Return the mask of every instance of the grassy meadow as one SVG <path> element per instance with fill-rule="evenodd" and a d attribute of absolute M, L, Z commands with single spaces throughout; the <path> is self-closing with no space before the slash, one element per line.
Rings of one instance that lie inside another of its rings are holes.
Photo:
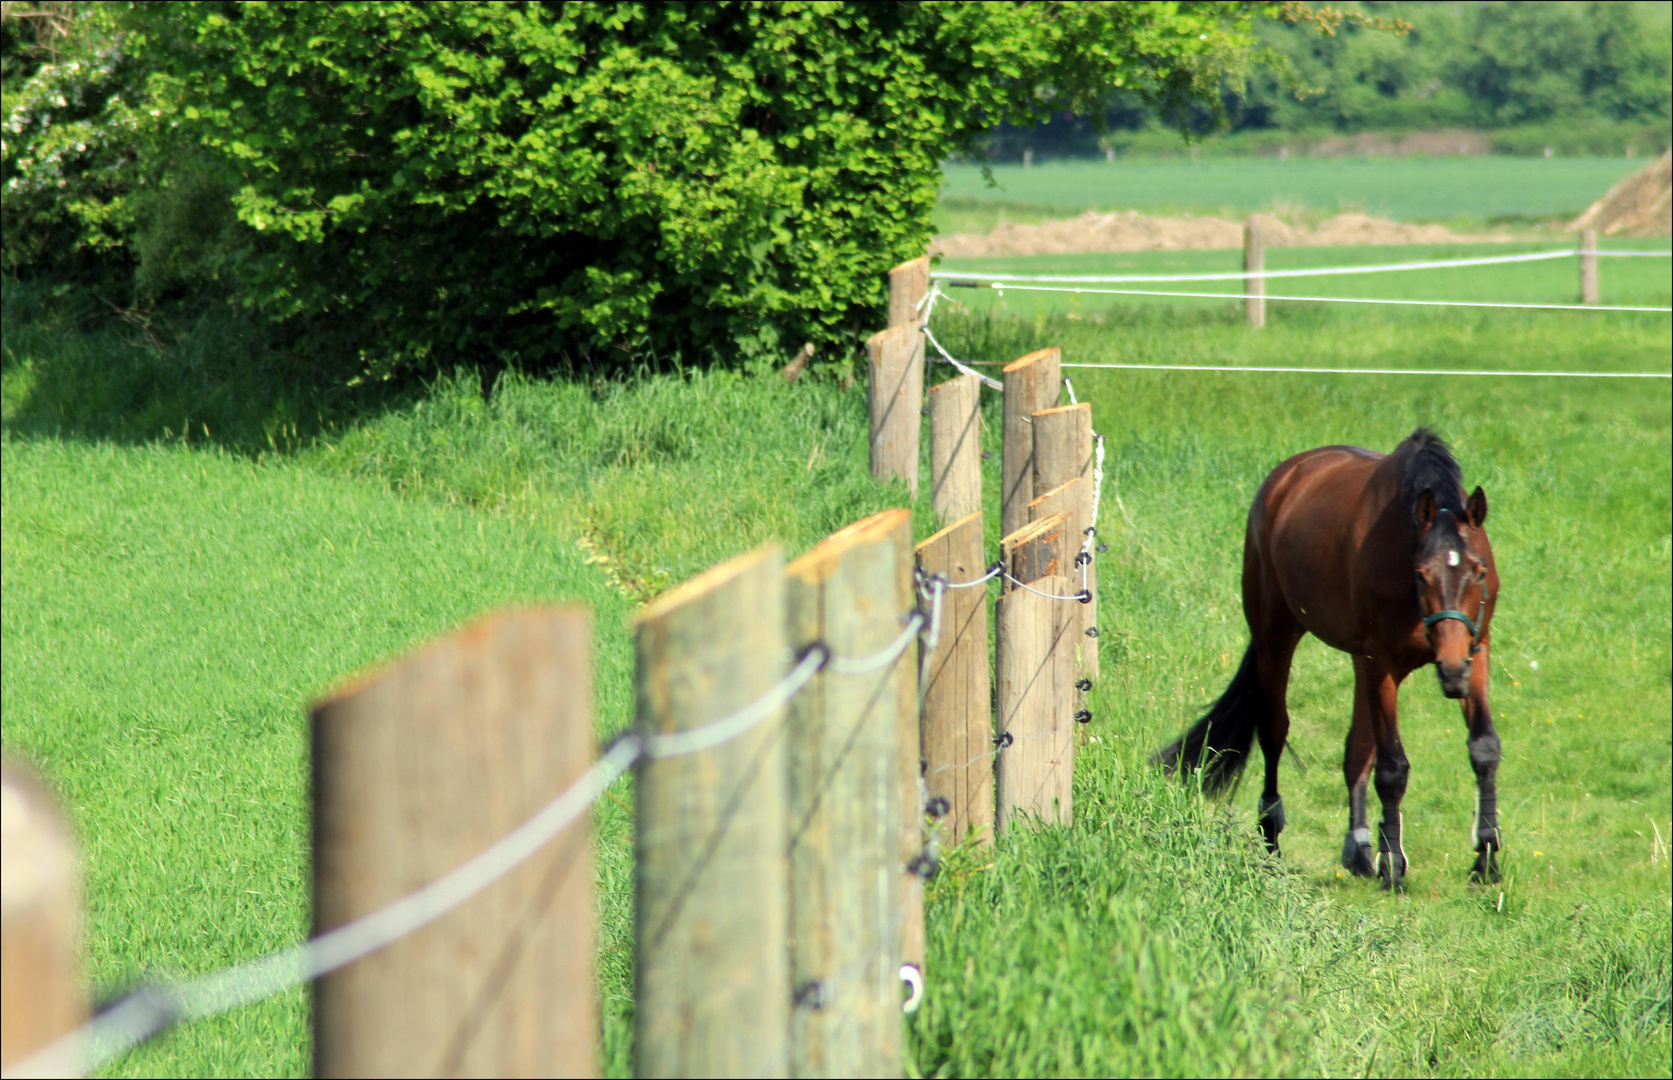
<path fill-rule="evenodd" d="M 987 231 L 999 224 L 1071 217 L 1086 211 L 1135 210 L 1149 214 L 1215 214 L 1239 219 L 1253 212 L 1275 212 L 1291 220 L 1310 220 L 1350 210 L 1401 221 L 1434 221 L 1472 229 L 1495 224 L 1526 224 L 1574 217 L 1625 176 L 1646 164 L 1642 158 L 1532 158 L 1492 156 L 1425 158 L 1176 158 L 1051 161 L 1028 168 L 1013 163 L 991 167 L 996 186 L 989 187 L 978 164 L 948 164 L 935 223 L 942 233 Z"/>
<path fill-rule="evenodd" d="M 1109 442 L 1100 620 L 1104 670 L 1075 778 L 1076 824 L 951 853 L 928 891 L 929 998 L 910 1024 L 910 1071 L 924 1075 L 1665 1075 L 1673 1065 L 1669 1010 L 1673 828 L 1672 407 L 1669 382 L 1075 371 L 1076 390 Z M 306 703 L 341 676 L 505 602 L 581 599 L 594 609 L 601 738 L 631 714 L 629 614 L 634 605 L 719 560 L 775 538 L 794 556 L 850 520 L 908 497 L 867 479 L 864 392 L 829 379 L 647 374 L 621 381 L 457 374 L 397 397 L 327 401 L 231 364 L 235 332 L 167 354 L 122 333 L 58 327 L 9 290 L 4 325 L 3 588 L 4 747 L 40 764 L 64 796 L 87 854 L 90 980 L 105 991 L 145 974 L 206 971 L 297 939 L 307 928 Z M 1487 889 L 1465 882 L 1473 788 L 1458 711 L 1420 671 L 1402 694 L 1402 731 L 1413 768 L 1405 821 L 1413 874 L 1400 897 L 1338 873 L 1346 804 L 1339 766 L 1352 686 L 1346 659 L 1308 640 L 1297 655 L 1283 861 L 1262 854 L 1254 826 L 1255 783 L 1219 803 L 1160 778 L 1147 759 L 1224 687 L 1246 638 L 1236 593 L 1244 512 L 1260 478 L 1289 453 L 1335 441 L 1387 450 L 1420 422 L 1452 439 L 1469 483 L 1485 486 L 1505 591 L 1494 623 L 1494 704 L 1506 755 L 1500 776 L 1505 882 Z M 1095 304 L 993 307 L 985 289 L 938 310 L 936 332 L 956 355 L 995 362 L 1057 344 L 1070 362 L 1665 370 L 1673 342 L 1667 315 L 1272 307 L 1265 332 L 1251 333 L 1228 305 Z M 268 1075 L 308 1070 L 308 998 L 302 992 L 168 1035 L 113 1065 L 110 1075 Z M 612 1077 L 631 1072 L 631 780 L 597 808 L 603 1066 Z M 1666 264 L 1646 258 L 1605 265 L 1604 295 L 1668 299 Z M 1514 268 L 1484 291 L 1573 292 L 1573 263 Z M 1236 263 L 1232 253 L 1096 257 L 1099 266 L 1168 271 Z M 1272 252 L 1279 259 L 1365 261 L 1373 252 Z M 1463 297 L 1469 283 L 1418 279 L 1397 287 Z M 989 478 L 989 534 L 997 527 L 997 453 Z M 922 498 L 913 507 L 920 537 L 935 528 Z"/>

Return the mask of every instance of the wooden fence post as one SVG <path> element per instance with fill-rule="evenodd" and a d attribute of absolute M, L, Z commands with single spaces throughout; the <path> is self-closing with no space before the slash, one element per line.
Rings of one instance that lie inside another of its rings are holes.
<path fill-rule="evenodd" d="M 791 992 L 787 943 L 789 918 L 787 762 L 781 717 L 774 717 L 713 748 L 681 756 L 642 760 L 637 773 L 635 1074 L 640 1077 L 783 1075 L 790 1069 Z M 653 601 L 636 617 L 636 721 L 642 731 L 669 735 L 724 719 L 758 700 L 785 675 L 785 588 L 781 550 L 769 545 L 716 566 Z"/>
<path fill-rule="evenodd" d="M 1264 243 L 1259 223 L 1251 218 L 1245 224 L 1244 261 L 1244 272 L 1250 274 L 1259 274 L 1264 271 Z M 1265 277 L 1252 276 L 1245 278 L 1245 308 L 1249 324 L 1257 329 L 1265 326 Z"/>
<path fill-rule="evenodd" d="M 1092 520 L 1095 478 L 1094 445 L 1090 403 L 1083 403 L 1045 410 L 1035 415 L 1035 492 L 1047 491 L 1078 477 L 1083 481 L 1077 491 L 1081 502 L 1073 527 L 1075 553 L 1071 555 L 1071 563 L 1086 541 L 1085 529 L 1096 524 Z M 1091 561 L 1085 568 L 1084 578 L 1094 600 L 1082 608 L 1083 641 L 1080 651 L 1080 669 L 1087 677 L 1097 680 L 1099 671 L 1097 641 L 1084 633 L 1097 625 L 1096 544 L 1088 551 Z M 1079 581 L 1083 576 L 1081 569 L 1071 565 L 1068 575 Z M 1047 512 L 1054 512 L 1067 508 L 1058 506 Z"/>
<path fill-rule="evenodd" d="M 0 1065 L 8 1069 L 77 1028 L 89 1017 L 80 969 L 81 897 L 78 856 L 57 805 L 44 786 L 20 766 L 7 759 L 0 766 L 0 946 Z"/>
<path fill-rule="evenodd" d="M 979 375 L 961 375 L 930 388 L 932 507 L 942 523 L 953 522 L 980 511 L 982 503 L 979 396 L 981 387 Z"/>
<path fill-rule="evenodd" d="M 517 611 L 485 618 L 319 703 L 313 709 L 315 932 L 329 931 L 399 899 L 461 865 L 535 814 L 589 769 L 597 749 L 591 714 L 591 661 L 587 612 L 579 607 Z M 583 817 L 495 885 L 425 927 L 315 983 L 315 1071 L 322 1076 L 597 1074 L 593 972 L 595 941 L 589 818 Z"/>
<path fill-rule="evenodd" d="M 903 802 L 900 728 L 903 703 L 915 713 L 915 649 L 908 648 L 896 662 L 872 672 L 846 673 L 826 668 L 791 702 L 788 712 L 791 984 L 794 988 L 792 1076 L 898 1076 L 902 1049 L 897 928 L 903 923 L 899 839 L 906 824 L 916 829 L 916 751 L 911 761 L 913 798 Z M 910 566 L 911 512 L 900 508 L 875 514 L 835 533 L 786 568 L 789 643 L 796 651 L 821 641 L 838 657 L 863 658 L 885 649 L 902 632 L 901 616 L 913 608 Z"/>
<path fill-rule="evenodd" d="M 904 480 L 914 498 L 917 492 L 924 379 L 923 333 L 911 323 L 875 334 L 867 342 L 869 366 L 870 461 L 872 477 L 877 481 Z"/>
<path fill-rule="evenodd" d="M 1067 825 L 1072 819 L 1072 778 L 1075 749 L 1073 709 L 1074 677 L 1073 641 L 1079 633 L 1078 604 L 1018 588 L 1001 597 L 996 605 L 997 645 L 996 693 L 1001 747 L 997 761 L 998 791 L 997 827 L 1002 834 L 1030 817 Z M 1050 574 L 1028 583 L 1041 593 L 1062 595 L 1074 592 L 1074 583 L 1068 578 Z"/>
<path fill-rule="evenodd" d="M 1598 232 L 1594 229 L 1584 229 L 1581 233 L 1579 264 L 1580 268 L 1580 291 L 1582 304 L 1595 304 L 1599 302 L 1598 257 L 1596 253 L 1598 246 Z"/>
<path fill-rule="evenodd" d="M 1001 532 L 1005 536 L 1027 524 L 1027 507 L 1034 497 L 1032 413 L 1057 405 L 1061 384 L 1061 354 L 1058 348 L 1048 348 L 1024 356 L 1003 368 L 1003 398 Z"/>
<path fill-rule="evenodd" d="M 1069 578 L 1075 549 L 1070 542 L 1071 521 L 1069 515 L 1060 513 L 1039 518 L 1001 540 L 1001 557 L 1012 577 L 1021 582 L 1030 583 L 1036 578 L 1051 575 Z M 1009 590 L 1016 587 L 1007 582 Z M 1073 591 L 1078 592 L 1078 584 Z"/>
<path fill-rule="evenodd" d="M 943 826 L 953 844 L 973 835 L 982 843 L 992 842 L 994 809 L 989 631 L 985 586 L 947 589 L 943 594 L 939 641 L 929 660 L 920 727 L 928 797 L 946 799 L 949 808 Z M 977 579 L 986 571 L 982 514 L 973 513 L 926 539 L 916 549 L 918 565 L 926 575 L 941 574 L 955 585 Z"/>
<path fill-rule="evenodd" d="M 891 329 L 911 324 L 915 325 L 922 313 L 919 306 L 929 289 L 930 258 L 926 255 L 903 263 L 889 271 L 889 294 L 888 325 Z"/>

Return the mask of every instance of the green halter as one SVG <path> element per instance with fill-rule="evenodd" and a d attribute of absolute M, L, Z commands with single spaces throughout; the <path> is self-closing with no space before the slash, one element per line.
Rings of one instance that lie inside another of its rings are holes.
<path fill-rule="evenodd" d="M 1449 619 L 1453 619 L 1462 622 L 1469 628 L 1472 638 L 1470 655 L 1473 656 L 1481 651 L 1479 621 L 1483 617 L 1488 597 L 1487 591 L 1484 585 L 1476 620 L 1473 620 L 1463 612 L 1452 609 L 1443 610 L 1422 618 L 1422 622 L 1428 635 L 1434 623 Z"/>

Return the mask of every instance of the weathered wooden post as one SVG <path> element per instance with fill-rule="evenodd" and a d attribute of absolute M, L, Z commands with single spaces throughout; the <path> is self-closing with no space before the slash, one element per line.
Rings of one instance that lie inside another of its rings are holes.
<path fill-rule="evenodd" d="M 1073 523 L 1073 561 L 1085 547 L 1090 560 L 1084 568 L 1072 565 L 1066 573 L 1078 581 L 1083 578 L 1094 599 L 1082 608 L 1083 641 L 1079 653 L 1082 673 L 1097 680 L 1099 671 L 1097 641 L 1085 632 L 1097 625 L 1096 545 L 1087 546 L 1085 529 L 1096 524 L 1091 520 L 1096 479 L 1090 403 L 1082 403 L 1042 411 L 1034 416 L 1035 450 L 1035 491 L 1042 492 L 1058 487 L 1074 477 L 1083 481 L 1076 490 L 1081 503 Z M 1064 509 L 1055 505 L 1048 513 Z M 1031 507 L 1030 520 L 1036 513 Z"/>
<path fill-rule="evenodd" d="M 888 325 L 890 329 L 911 324 L 915 326 L 922 314 L 920 306 L 929 289 L 930 258 L 926 255 L 903 263 L 889 271 L 889 294 Z"/>
<path fill-rule="evenodd" d="M 78 856 L 55 800 L 27 770 L 6 758 L 0 766 L 0 1066 L 8 1069 L 73 1031 L 87 1019 L 89 1011 L 80 970 L 81 898 Z"/>
<path fill-rule="evenodd" d="M 315 933 L 330 931 L 395 901 L 461 865 L 534 815 L 585 773 L 595 757 L 588 614 L 579 607 L 516 611 L 483 619 L 318 703 L 313 710 Z M 315 1072 L 322 1076 L 597 1074 L 593 962 L 595 943 L 589 820 L 583 816 L 496 884 L 425 927 L 315 983 Z"/>
<path fill-rule="evenodd" d="M 982 502 L 979 398 L 981 383 L 978 375 L 961 375 L 930 388 L 932 507 L 942 523 L 956 521 L 980 511 Z"/>
<path fill-rule="evenodd" d="M 924 337 L 915 324 L 903 324 L 872 336 L 867 343 L 869 367 L 870 461 L 872 477 L 877 481 L 904 480 L 915 498 L 917 492 L 924 375 Z"/>
<path fill-rule="evenodd" d="M 1245 277 L 1245 308 L 1249 324 L 1257 329 L 1265 326 L 1265 278 L 1259 275 L 1264 271 L 1264 241 L 1258 221 L 1252 218 L 1245 224 L 1244 261 L 1244 272 L 1251 276 Z"/>
<path fill-rule="evenodd" d="M 1028 582 L 1034 591 L 1018 588 L 1001 597 L 996 606 L 997 638 L 996 693 L 1000 750 L 997 761 L 998 794 L 997 827 L 1002 834 L 1028 818 L 1067 824 L 1072 820 L 1072 778 L 1075 747 L 1073 708 L 1074 659 L 1073 644 L 1079 633 L 1078 604 L 1053 597 L 1071 594 L 1076 588 L 1070 578 L 1050 575 Z"/>
<path fill-rule="evenodd" d="M 952 844 L 973 835 L 986 844 L 993 836 L 994 808 L 989 630 L 985 587 L 948 588 L 943 593 L 939 641 L 928 662 L 920 727 L 928 797 L 948 802 L 942 826 Z M 926 539 L 916 549 L 918 564 L 925 575 L 943 575 L 953 586 L 975 580 L 986 571 L 982 516 L 975 512 Z"/>
<path fill-rule="evenodd" d="M 910 794 L 902 788 L 902 709 L 908 709 L 915 727 L 916 648 L 907 648 L 896 661 L 867 672 L 848 672 L 830 664 L 788 706 L 791 985 L 795 1002 L 790 1074 L 800 1077 L 898 1075 L 901 1069 L 902 1029 L 898 968 L 904 895 L 900 838 L 907 827 L 918 830 L 915 738 L 912 742 Z M 903 630 L 902 616 L 913 608 L 909 554 L 911 527 L 909 510 L 897 509 L 876 514 L 835 533 L 786 568 L 789 644 L 797 651 L 822 641 L 836 657 L 865 658 L 885 650 Z M 916 918 L 921 925 L 921 888 Z"/>
<path fill-rule="evenodd" d="M 1001 540 L 1001 557 L 1012 577 L 1018 581 L 1030 584 L 1035 578 L 1051 575 L 1069 577 L 1075 550 L 1071 542 L 1071 520 L 1068 514 L 1053 514 L 1039 518 Z M 1008 590 L 1016 588 L 1007 581 Z"/>
<path fill-rule="evenodd" d="M 1598 257 L 1596 253 L 1598 246 L 1598 232 L 1594 229 L 1586 229 L 1581 231 L 1579 263 L 1581 304 L 1595 304 L 1599 302 Z"/>
<path fill-rule="evenodd" d="M 1008 535 L 1027 523 L 1027 507 L 1034 497 L 1032 414 L 1056 405 L 1061 386 L 1061 351 L 1056 348 L 1048 348 L 1025 355 L 1003 368 L 1003 403 L 1001 515 L 1001 535 Z"/>
<path fill-rule="evenodd" d="M 637 774 L 635 1072 L 642 1077 L 785 1075 L 790 1068 L 791 991 L 787 942 L 789 918 L 787 763 L 782 717 L 772 717 L 732 738 L 699 752 L 643 760 Z M 781 550 L 770 545 L 720 564 L 653 601 L 636 618 L 637 724 L 642 731 L 663 735 L 689 731 L 733 715 L 763 697 L 786 674 L 785 587 Z"/>

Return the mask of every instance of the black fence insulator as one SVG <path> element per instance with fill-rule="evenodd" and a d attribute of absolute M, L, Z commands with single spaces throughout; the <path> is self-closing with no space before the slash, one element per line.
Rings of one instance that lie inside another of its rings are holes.
<path fill-rule="evenodd" d="M 939 868 L 939 861 L 927 854 L 923 854 L 916 857 L 909 862 L 907 866 L 908 871 L 927 881 L 934 877 Z"/>
<path fill-rule="evenodd" d="M 794 991 L 794 1005 L 798 1008 L 805 1008 L 816 1011 L 823 1009 L 826 1003 L 826 989 L 822 982 L 815 980 L 803 984 Z"/>
<path fill-rule="evenodd" d="M 995 746 L 1001 749 L 1011 746 L 1014 740 L 1010 732 L 1006 731 L 1001 734 L 1001 736 L 993 740 Z"/>
<path fill-rule="evenodd" d="M 1085 631 L 1085 636 L 1092 638 L 1097 638 L 1099 635 L 1099 631 L 1097 626 L 1087 627 Z"/>
<path fill-rule="evenodd" d="M 944 797 L 937 796 L 929 800 L 925 810 L 929 817 L 937 820 L 946 816 L 950 811 L 950 802 Z"/>
<path fill-rule="evenodd" d="M 1092 681 L 1088 678 L 1082 678 L 1075 683 L 1076 689 L 1082 692 L 1088 692 L 1092 687 Z"/>
<path fill-rule="evenodd" d="M 943 283 L 950 288 L 977 288 L 981 287 L 981 283 L 973 280 L 948 280 Z"/>
<path fill-rule="evenodd" d="M 1078 601 L 1082 604 L 1090 604 L 1093 599 L 1092 593 L 1087 589 L 1082 589 L 1076 594 Z"/>
<path fill-rule="evenodd" d="M 1078 723 L 1085 724 L 1089 723 L 1092 719 L 1092 715 L 1089 710 L 1083 709 L 1076 712 L 1073 717 Z"/>
<path fill-rule="evenodd" d="M 926 757 L 920 757 L 920 776 L 922 777 L 927 776 L 929 763 Z"/>
<path fill-rule="evenodd" d="M 1075 568 L 1079 568 L 1091 561 L 1090 555 L 1085 551 L 1077 553 L 1073 564 Z"/>
<path fill-rule="evenodd" d="M 993 452 L 985 450 L 981 452 L 981 458 L 984 460 L 991 460 L 993 457 Z"/>
<path fill-rule="evenodd" d="M 1105 553 L 1109 550 L 1107 542 L 1099 542 L 1097 546 L 1097 551 L 1100 553 Z"/>

